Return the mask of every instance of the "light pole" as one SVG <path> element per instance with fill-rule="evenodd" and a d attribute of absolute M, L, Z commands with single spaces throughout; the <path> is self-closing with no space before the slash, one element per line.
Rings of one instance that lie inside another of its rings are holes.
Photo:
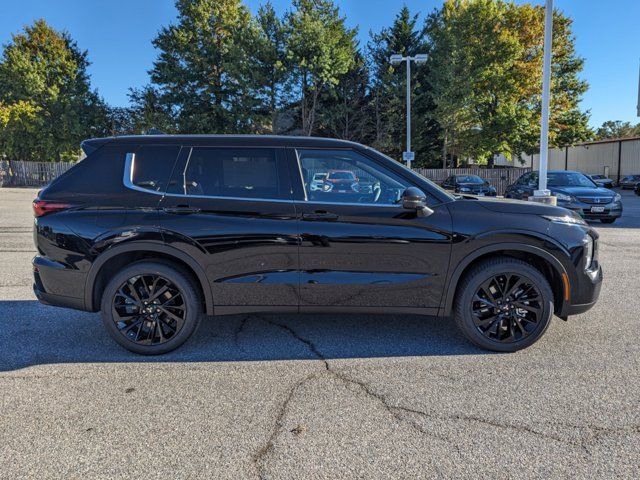
<path fill-rule="evenodd" d="M 529 197 L 530 200 L 542 203 L 548 203 L 555 204 L 556 198 L 551 196 L 551 192 L 547 188 L 548 154 L 548 137 L 549 115 L 550 87 L 552 44 L 553 12 L 553 0 L 546 0 L 545 15 L 543 66 L 542 99 L 541 112 L 540 155 L 539 176 L 538 190 L 534 190 L 534 195 Z"/>
<path fill-rule="evenodd" d="M 403 56 L 399 54 L 390 55 L 390 61 L 392 65 L 398 65 L 405 61 L 406 63 L 406 73 L 407 77 L 406 86 L 406 126 L 407 130 L 406 139 L 406 150 L 403 154 L 403 160 L 407 162 L 407 167 L 411 170 L 411 162 L 415 159 L 415 154 L 411 150 L 411 105 L 410 96 L 411 92 L 410 81 L 411 68 L 410 65 L 412 60 L 419 64 L 426 62 L 427 58 L 427 54 L 417 54 L 414 56 Z"/>

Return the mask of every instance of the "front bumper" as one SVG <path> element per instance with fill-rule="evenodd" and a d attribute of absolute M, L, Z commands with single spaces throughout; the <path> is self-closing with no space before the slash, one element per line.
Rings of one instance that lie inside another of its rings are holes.
<path fill-rule="evenodd" d="M 592 308 L 598 300 L 601 289 L 603 276 L 601 267 L 598 265 L 596 270 L 588 274 L 582 274 L 578 284 L 572 286 L 572 302 L 566 303 L 560 316 L 567 316 L 580 314 L 585 312 Z"/>
<path fill-rule="evenodd" d="M 591 204 L 580 202 L 558 202 L 558 206 L 574 211 L 587 220 L 611 219 L 615 219 L 622 216 L 623 209 L 621 201 L 604 204 Z M 602 212 L 593 211 L 594 208 L 598 210 L 602 209 Z"/>

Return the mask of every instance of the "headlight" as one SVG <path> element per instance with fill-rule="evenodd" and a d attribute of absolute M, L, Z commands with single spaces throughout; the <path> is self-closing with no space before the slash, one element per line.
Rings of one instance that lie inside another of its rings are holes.
<path fill-rule="evenodd" d="M 620 194 L 616 194 L 614 197 L 614 202 L 616 202 L 621 201 L 621 197 L 622 198 Z"/>
<path fill-rule="evenodd" d="M 332 185 L 330 184 L 324 184 L 323 186 L 323 190 L 325 191 L 329 191 L 332 190 Z"/>
<path fill-rule="evenodd" d="M 587 240 L 584 246 L 585 268 L 585 270 L 588 270 L 591 266 L 593 258 L 593 251 L 594 243 L 593 238 L 589 235 L 588 234 L 587 239 Z"/>
<path fill-rule="evenodd" d="M 572 196 L 561 193 L 556 193 L 556 197 L 557 199 L 563 201 L 570 202 L 574 199 L 573 198 Z"/>
<path fill-rule="evenodd" d="M 586 222 L 580 217 L 576 215 L 570 215 L 566 215 L 558 216 L 547 215 L 543 215 L 543 219 L 544 218 L 555 223 L 571 225 L 586 225 Z"/>
<path fill-rule="evenodd" d="M 461 192 L 470 192 L 471 190 L 469 188 L 465 187 L 460 187 L 459 190 Z"/>

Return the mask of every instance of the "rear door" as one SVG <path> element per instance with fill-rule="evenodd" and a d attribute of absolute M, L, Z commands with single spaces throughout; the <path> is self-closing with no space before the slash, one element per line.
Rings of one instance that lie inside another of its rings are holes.
<path fill-rule="evenodd" d="M 165 232 L 166 243 L 178 245 L 202 262 L 212 289 L 215 313 L 232 313 L 236 311 L 251 311 L 253 307 L 271 307 L 275 310 L 298 310 L 298 245 L 297 226 L 290 179 L 283 150 L 279 148 L 261 147 L 218 147 L 184 146 L 173 173 L 167 193 L 160 203 L 161 222 Z"/>
<path fill-rule="evenodd" d="M 352 149 L 290 149 L 290 157 L 297 209 L 300 215 L 300 311 L 319 311 L 359 309 L 381 311 L 388 307 L 395 310 L 399 307 L 436 311 L 439 304 L 447 271 L 451 244 L 451 219 L 446 205 L 434 205 L 434 214 L 428 217 L 418 217 L 415 211 L 404 210 L 400 203 L 401 193 L 412 183 L 372 158 Z M 356 180 L 351 190 L 310 190 L 310 184 L 316 171 L 351 171 Z"/>

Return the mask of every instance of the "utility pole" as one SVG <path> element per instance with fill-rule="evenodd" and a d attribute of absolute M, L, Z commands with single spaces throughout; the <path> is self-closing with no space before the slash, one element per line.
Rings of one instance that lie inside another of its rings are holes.
<path fill-rule="evenodd" d="M 426 62 L 427 54 L 418 54 L 414 56 L 404 56 L 397 54 L 395 54 L 390 56 L 390 62 L 394 65 L 398 65 L 404 61 L 406 61 L 406 74 L 407 78 L 406 85 L 406 116 L 407 114 L 406 125 L 407 130 L 406 137 L 406 150 L 403 154 L 403 159 L 406 163 L 408 168 L 411 169 L 411 164 L 415 157 L 415 153 L 411 151 L 411 99 L 410 101 L 411 89 L 410 83 L 411 79 L 411 61 L 415 61 L 417 65 Z"/>

